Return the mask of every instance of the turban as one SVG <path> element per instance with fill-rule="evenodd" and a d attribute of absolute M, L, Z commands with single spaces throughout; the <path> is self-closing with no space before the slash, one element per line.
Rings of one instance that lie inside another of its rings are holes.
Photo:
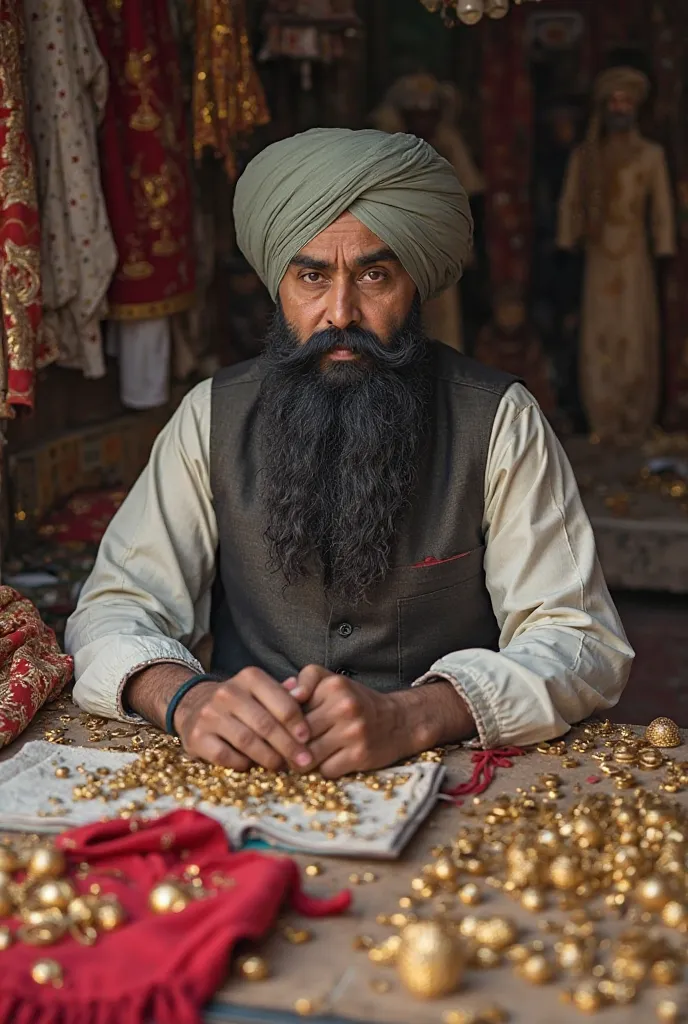
<path fill-rule="evenodd" d="M 303 247 L 348 210 L 392 250 L 415 283 L 423 302 L 458 280 L 471 246 L 473 225 L 468 199 L 451 165 L 426 142 L 406 134 L 389 135 L 375 130 L 315 129 L 271 145 L 251 161 L 237 184 L 234 209 L 238 245 L 276 300 L 281 280 L 292 260 Z"/>
<path fill-rule="evenodd" d="M 594 93 L 595 103 L 605 103 L 616 91 L 622 91 L 628 94 L 638 106 L 649 96 L 650 82 L 646 75 L 635 68 L 623 66 L 616 66 L 602 72 L 595 81 Z"/>

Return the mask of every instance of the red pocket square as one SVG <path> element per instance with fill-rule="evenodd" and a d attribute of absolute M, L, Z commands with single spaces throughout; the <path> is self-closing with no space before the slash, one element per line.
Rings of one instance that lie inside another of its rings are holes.
<path fill-rule="evenodd" d="M 469 552 L 464 552 L 462 553 L 445 558 L 439 559 L 434 556 L 428 556 L 420 562 L 416 563 L 411 566 L 413 568 L 419 568 L 443 564 L 457 560 L 462 558 L 469 554 Z"/>

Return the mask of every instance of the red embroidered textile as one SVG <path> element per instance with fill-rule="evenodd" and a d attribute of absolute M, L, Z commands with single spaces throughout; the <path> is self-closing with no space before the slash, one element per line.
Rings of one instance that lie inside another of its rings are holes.
<path fill-rule="evenodd" d="M 61 544 L 99 544 L 107 527 L 126 496 L 126 492 L 120 488 L 90 492 L 79 492 L 71 497 L 64 507 L 50 514 L 39 527 L 38 534 L 44 538 L 52 538 Z"/>
<path fill-rule="evenodd" d="M 512 758 L 526 754 L 524 749 L 514 746 L 489 750 L 476 751 L 472 757 L 472 761 L 475 766 L 473 774 L 468 782 L 462 783 L 451 789 L 445 791 L 449 796 L 456 797 L 472 794 L 479 794 L 485 791 L 494 779 L 496 768 L 513 766 Z M 456 800 L 457 805 L 464 801 Z"/>
<path fill-rule="evenodd" d="M 52 629 L 43 623 L 36 608 L 30 601 L 8 586 L 0 586 L 0 748 L 14 740 L 27 726 L 46 701 L 57 696 L 72 676 L 73 663 L 71 658 L 61 652 Z"/>
<path fill-rule="evenodd" d="M 100 49 L 110 70 L 110 87 L 101 138 L 101 176 L 113 234 L 121 258 L 109 292 L 110 319 L 122 320 L 159 318 L 188 309 L 194 301 L 194 273 L 190 165 L 179 58 L 170 20 L 167 0 L 117 0 L 85 0 Z"/>
<path fill-rule="evenodd" d="M 84 861 L 91 869 L 86 879 L 74 882 L 83 893 L 96 881 L 104 893 L 114 893 L 127 911 L 129 921 L 117 930 L 101 935 L 95 945 L 87 948 L 68 936 L 52 947 L 40 949 L 16 943 L 3 953 L 0 980 L 0 1024 L 165 1024 L 202 1024 L 202 1007 L 224 982 L 232 949 L 239 939 L 258 939 L 269 930 L 285 900 L 299 913 L 312 917 L 343 912 L 350 905 L 350 892 L 344 891 L 330 899 L 314 899 L 301 892 L 297 863 L 287 857 L 248 852 L 232 853 L 220 824 L 198 812 L 181 810 L 154 820 L 134 822 L 117 819 L 65 832 L 56 842 L 67 853 L 72 873 Z M 181 913 L 155 915 L 147 907 L 149 891 L 159 881 L 182 877 L 187 866 L 198 865 L 205 888 L 215 893 L 191 902 Z M 62 987 L 40 986 L 31 979 L 31 965 L 42 956 L 57 960 L 63 971 Z"/>

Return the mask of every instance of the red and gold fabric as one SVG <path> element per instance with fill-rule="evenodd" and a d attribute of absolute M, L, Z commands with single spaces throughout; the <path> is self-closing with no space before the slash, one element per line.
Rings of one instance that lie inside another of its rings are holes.
<path fill-rule="evenodd" d="M 270 119 L 263 88 L 253 63 L 247 27 L 245 0 L 204 0 L 196 5 L 196 42 L 193 101 L 194 121 L 194 154 L 198 161 L 208 147 L 223 162 L 230 181 L 237 178 L 236 149 L 237 142 L 260 126 L 268 123 Z"/>
<path fill-rule="evenodd" d="M 109 215 L 120 259 L 109 293 L 110 319 L 135 320 L 162 317 L 188 309 L 194 302 L 194 272 L 190 167 L 178 54 L 166 0 L 86 0 L 100 49 L 107 61 L 110 74 L 110 89 L 101 138 L 101 173 Z"/>
<path fill-rule="evenodd" d="M 22 75 L 23 13 L 21 0 L 0 0 L 0 301 L 4 331 L 4 354 L 0 384 L 0 417 L 14 417 L 16 407 L 34 407 L 34 369 L 55 360 L 58 352 L 43 348 L 40 329 L 42 316 L 40 278 L 40 237 L 33 156 L 27 132 Z"/>
<path fill-rule="evenodd" d="M 8 586 L 0 586 L 0 748 L 5 746 L 22 733 L 46 701 L 56 697 L 71 678 L 73 670 L 72 658 L 60 652 L 53 630 L 43 623 L 36 608 L 30 601 Z"/>

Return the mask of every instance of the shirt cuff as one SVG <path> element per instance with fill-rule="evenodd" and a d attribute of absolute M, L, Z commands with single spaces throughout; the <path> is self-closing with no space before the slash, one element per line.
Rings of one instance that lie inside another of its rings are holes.
<path fill-rule="evenodd" d="M 485 697 L 484 687 L 467 671 L 462 673 L 460 677 L 453 672 L 448 671 L 438 662 L 430 671 L 412 683 L 413 687 L 423 685 L 439 678 L 450 683 L 465 702 L 475 722 L 480 746 L 484 749 L 493 749 L 499 746 L 499 731 L 496 719 Z"/>
<path fill-rule="evenodd" d="M 111 641 L 83 671 L 79 671 L 79 656 L 76 657 L 76 682 L 73 693 L 74 702 L 86 712 L 98 716 L 130 723 L 143 722 L 141 716 L 126 711 L 123 702 L 123 696 L 126 685 L 135 674 L 153 665 L 163 663 L 183 665 L 193 673 L 203 672 L 201 664 L 182 644 L 174 640 L 131 636 L 120 636 Z"/>

